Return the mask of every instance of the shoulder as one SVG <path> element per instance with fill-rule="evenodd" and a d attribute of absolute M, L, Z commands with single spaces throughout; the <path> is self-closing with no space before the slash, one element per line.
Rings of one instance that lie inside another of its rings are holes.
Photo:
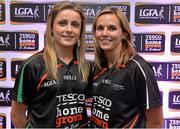
<path fill-rule="evenodd" d="M 33 55 L 28 58 L 22 63 L 21 68 L 37 68 L 43 66 L 41 65 L 45 65 L 43 55 L 43 51 L 41 51 Z"/>
<path fill-rule="evenodd" d="M 137 55 L 132 59 L 131 59 L 127 65 L 127 69 L 133 74 L 140 74 L 138 73 L 144 74 L 142 75 L 146 78 L 147 75 L 149 75 L 153 76 L 154 74 L 153 70 L 150 64 L 143 58 L 139 55 Z"/>
<path fill-rule="evenodd" d="M 148 68 L 149 69 L 150 68 L 151 70 L 151 65 L 143 58 L 139 55 L 138 54 L 132 59 L 131 59 L 127 65 L 129 68 L 133 68 L 136 69 L 136 68 L 140 69 L 144 69 Z"/>

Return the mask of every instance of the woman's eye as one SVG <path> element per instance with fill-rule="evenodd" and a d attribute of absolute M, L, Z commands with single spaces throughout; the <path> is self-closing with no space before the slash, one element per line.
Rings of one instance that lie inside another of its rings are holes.
<path fill-rule="evenodd" d="M 96 30 L 101 31 L 104 29 L 102 26 L 98 26 L 96 29 Z"/>
<path fill-rule="evenodd" d="M 81 25 L 77 22 L 72 22 L 72 26 L 76 28 L 80 26 Z"/>
<path fill-rule="evenodd" d="M 116 27 L 112 26 L 108 26 L 110 27 L 108 28 L 111 32 L 112 31 L 116 30 Z"/>
<path fill-rule="evenodd" d="M 65 26 L 66 24 L 66 22 L 64 21 L 60 21 L 59 24 L 61 26 Z"/>

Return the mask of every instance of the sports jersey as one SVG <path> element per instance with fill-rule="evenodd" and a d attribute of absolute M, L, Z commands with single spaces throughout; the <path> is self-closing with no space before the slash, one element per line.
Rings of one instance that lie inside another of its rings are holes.
<path fill-rule="evenodd" d="M 150 66 L 143 58 L 138 55 L 137 54 L 134 58 L 129 61 L 127 65 L 119 65 L 118 68 L 113 67 L 109 68 L 105 66 L 102 71 L 98 72 L 94 77 L 93 88 L 93 99 L 92 108 L 91 115 L 92 113 L 91 120 L 91 126 L 94 128 L 145 128 L 145 124 L 146 122 L 144 110 L 153 108 L 162 105 L 158 86 L 156 81 L 154 75 L 153 71 Z"/>
<path fill-rule="evenodd" d="M 45 68 L 45 62 L 43 56 L 43 51 L 29 58 L 22 64 L 17 77 L 15 84 L 13 96 L 13 100 L 28 105 L 28 117 L 27 128 L 32 128 L 30 127 L 37 128 L 75 128 L 86 127 L 88 121 L 86 109 L 85 104 L 87 83 L 82 80 L 82 76 L 79 75 L 78 68 L 78 63 L 75 58 L 67 65 L 60 60 L 59 59 L 57 64 L 59 75 L 58 73 L 58 77 L 59 81 L 55 80 L 49 78 Z"/>

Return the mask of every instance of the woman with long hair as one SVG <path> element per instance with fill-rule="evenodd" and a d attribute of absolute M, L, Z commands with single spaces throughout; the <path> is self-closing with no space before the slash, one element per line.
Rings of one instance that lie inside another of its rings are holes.
<path fill-rule="evenodd" d="M 153 71 L 150 66 L 141 56 L 137 54 L 133 46 L 132 39 L 132 34 L 127 18 L 119 9 L 108 7 L 103 10 L 95 17 L 94 22 L 92 27 L 93 33 L 95 40 L 95 57 L 96 63 L 95 74 L 93 84 L 93 98 L 92 107 L 91 126 L 95 128 L 161 128 L 163 119 L 162 114 L 162 104 L 158 87 Z"/>
<path fill-rule="evenodd" d="M 12 103 L 11 116 L 16 128 L 77 128 L 86 127 L 88 123 L 87 113 L 85 105 L 86 93 L 88 88 L 90 67 L 88 62 L 85 60 L 84 45 L 85 24 L 86 20 L 82 10 L 78 5 L 71 2 L 58 2 L 52 9 L 48 17 L 47 22 L 47 26 L 45 36 L 45 46 L 44 50 L 32 56 L 25 61 L 21 66 L 15 83 Z"/>

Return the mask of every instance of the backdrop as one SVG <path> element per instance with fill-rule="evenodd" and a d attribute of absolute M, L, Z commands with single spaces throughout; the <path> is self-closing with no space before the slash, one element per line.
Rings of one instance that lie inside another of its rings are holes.
<path fill-rule="evenodd" d="M 127 17 L 133 32 L 134 39 L 134 43 L 139 54 L 152 64 L 153 69 L 160 88 L 163 103 L 164 123 L 164 128 L 180 128 L 180 5 L 179 0 L 163 0 L 163 2 L 159 2 L 156 0 L 99 0 L 73 0 L 71 1 L 79 3 L 82 7 L 87 17 L 86 34 L 86 58 L 89 60 L 94 60 L 94 41 L 92 40 L 91 27 L 92 21 L 95 15 L 106 6 L 112 6 L 121 9 Z M 12 90 L 19 66 L 22 62 L 24 60 L 33 54 L 43 49 L 44 45 L 44 32 L 45 34 L 47 16 L 50 10 L 58 0 L 24 0 L 20 1 L 10 0 L 0 0 L 0 128 L 13 128 L 10 116 Z"/>

